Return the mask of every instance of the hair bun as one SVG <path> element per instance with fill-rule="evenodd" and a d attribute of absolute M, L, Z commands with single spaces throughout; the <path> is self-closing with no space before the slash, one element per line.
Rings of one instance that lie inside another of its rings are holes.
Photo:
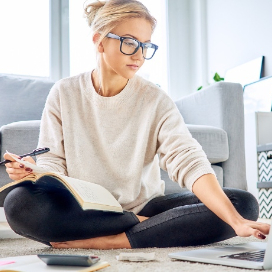
<path fill-rule="evenodd" d="M 86 4 L 84 8 L 85 14 L 85 16 L 87 20 L 89 26 L 91 26 L 98 11 L 102 8 L 103 8 L 106 3 L 106 1 L 102 1 L 98 0 L 97 1 L 92 3 Z"/>

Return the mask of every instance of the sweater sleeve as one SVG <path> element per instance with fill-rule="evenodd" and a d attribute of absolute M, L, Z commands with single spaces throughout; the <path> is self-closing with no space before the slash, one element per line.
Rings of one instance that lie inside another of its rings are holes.
<path fill-rule="evenodd" d="M 61 111 L 59 90 L 58 88 L 60 84 L 56 83 L 52 88 L 48 95 L 41 119 L 40 133 L 39 136 L 38 147 L 50 147 L 50 152 L 43 154 L 38 156 L 37 160 L 37 164 L 47 170 L 61 173 L 67 175 L 65 155 L 63 134 L 62 125 Z"/>
<path fill-rule="evenodd" d="M 167 171 L 170 179 L 178 183 L 182 187 L 186 186 L 191 191 L 194 182 L 203 175 L 210 173 L 215 175 L 210 163 L 200 144 L 194 139 L 186 126 L 184 121 L 180 113 L 173 102 L 168 100 L 168 102 L 165 108 L 164 113 L 158 125 L 158 147 L 157 151 L 160 159 L 160 166 L 163 170 Z"/>

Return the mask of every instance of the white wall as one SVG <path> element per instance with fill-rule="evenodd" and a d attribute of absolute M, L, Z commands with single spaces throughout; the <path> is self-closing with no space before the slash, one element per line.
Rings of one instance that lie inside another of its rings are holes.
<path fill-rule="evenodd" d="M 173 100 L 177 100 L 181 97 L 196 91 L 199 86 L 207 85 L 207 59 L 206 24 L 206 0 L 168 0 L 168 12 L 169 58 L 169 90 L 168 92 Z"/>
<path fill-rule="evenodd" d="M 188 14 L 189 6 L 189 0 L 184 0 L 180 1 L 176 0 L 168 0 L 168 38 L 169 42 L 168 46 L 169 50 L 169 64 L 169 88 L 168 92 L 172 99 L 176 100 L 180 97 L 189 93 L 190 93 L 190 76 L 191 72 L 190 55 L 190 35 L 189 12 Z"/>
<path fill-rule="evenodd" d="M 261 56 L 265 56 L 265 63 L 264 76 L 272 76 L 272 18 L 271 14 L 272 10 L 272 0 L 207 0 L 207 59 L 209 80 L 216 71 L 223 77 L 226 70 L 247 62 Z"/>
<path fill-rule="evenodd" d="M 271 14 L 272 8 L 272 0 L 168 0 L 169 53 L 169 94 L 174 100 L 193 92 L 201 85 L 206 85 L 213 82 L 213 76 L 215 72 L 219 72 L 220 76 L 224 76 L 227 70 L 247 62 L 261 56 L 265 56 L 265 67 L 263 76 L 268 76 L 272 75 L 272 18 Z"/>

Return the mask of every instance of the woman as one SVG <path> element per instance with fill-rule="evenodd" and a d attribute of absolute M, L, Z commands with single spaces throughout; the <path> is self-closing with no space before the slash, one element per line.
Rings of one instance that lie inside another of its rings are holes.
<path fill-rule="evenodd" d="M 135 75 L 146 59 L 152 58 L 158 47 L 151 43 L 151 35 L 157 22 L 140 2 L 133 0 L 110 0 L 106 2 L 98 1 L 86 7 L 86 15 L 93 32 L 93 40 L 96 46 L 98 61 L 97 68 L 92 71 L 61 80 L 54 85 L 48 97 L 42 117 L 39 145 L 50 147 L 51 152 L 39 156 L 36 164 L 50 171 L 56 171 L 72 177 L 100 184 L 109 190 L 121 204 L 125 211 L 123 215 L 93 211 L 82 211 L 72 197 L 64 192 L 45 190 L 32 185 L 19 187 L 11 191 L 6 198 L 4 206 L 8 222 L 14 231 L 24 236 L 58 248 L 95 248 L 99 249 L 118 248 L 161 247 L 199 245 L 223 240 L 237 235 L 245 237 L 252 235 L 262 240 L 269 231 L 269 225 L 255 222 L 258 216 L 258 205 L 256 199 L 248 192 L 232 189 L 221 189 L 209 162 L 201 147 L 189 133 L 179 112 L 170 98 L 157 86 Z M 188 188 L 192 193 L 164 196 L 164 183 L 160 178 L 160 167 L 168 172 L 171 179 Z M 10 178 L 16 180 L 29 174 L 32 169 L 25 169 L 15 161 L 5 165 Z M 35 163 L 30 157 L 25 160 Z M 10 159 L 7 153 L 4 159 Z"/>

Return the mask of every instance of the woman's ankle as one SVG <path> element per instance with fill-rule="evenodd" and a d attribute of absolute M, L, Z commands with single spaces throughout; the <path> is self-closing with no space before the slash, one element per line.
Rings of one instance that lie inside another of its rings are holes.
<path fill-rule="evenodd" d="M 140 222 L 142 222 L 150 218 L 148 217 L 136 215 Z"/>
<path fill-rule="evenodd" d="M 125 233 L 125 232 L 122 233 L 115 236 L 118 236 L 114 239 L 113 244 L 114 248 L 118 249 L 119 248 L 124 248 L 131 249 L 131 246 L 129 241 Z"/>

